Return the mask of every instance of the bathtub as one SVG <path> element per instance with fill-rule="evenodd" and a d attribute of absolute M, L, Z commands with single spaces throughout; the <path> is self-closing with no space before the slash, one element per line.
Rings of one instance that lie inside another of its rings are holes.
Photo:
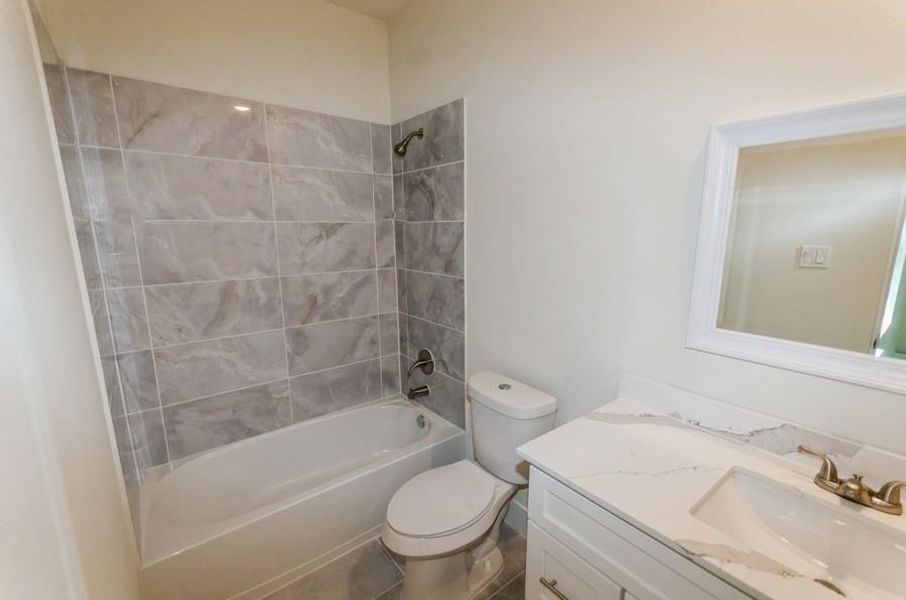
<path fill-rule="evenodd" d="M 462 459 L 465 451 L 465 432 L 431 412 L 401 399 L 395 399 L 308 421 L 242 441 L 183 462 L 171 470 L 165 466 L 149 471 L 141 490 L 142 591 L 144 600 L 250 600 L 258 598 L 308 573 L 377 534 L 391 496 L 405 481 L 425 470 Z"/>

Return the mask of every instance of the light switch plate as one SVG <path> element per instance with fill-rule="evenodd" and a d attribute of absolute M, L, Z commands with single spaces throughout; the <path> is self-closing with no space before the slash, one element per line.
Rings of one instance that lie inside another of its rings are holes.
<path fill-rule="evenodd" d="M 828 269 L 830 261 L 832 248 L 831 246 L 804 245 L 800 248 L 799 257 L 799 267 L 813 269 Z"/>

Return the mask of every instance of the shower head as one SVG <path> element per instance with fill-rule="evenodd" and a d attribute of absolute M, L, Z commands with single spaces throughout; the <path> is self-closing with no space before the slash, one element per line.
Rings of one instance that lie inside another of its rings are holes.
<path fill-rule="evenodd" d="M 412 131 L 401 141 L 393 147 L 394 152 L 401 157 L 406 155 L 407 149 L 408 146 L 413 137 L 424 138 L 424 128 L 419 128 Z"/>

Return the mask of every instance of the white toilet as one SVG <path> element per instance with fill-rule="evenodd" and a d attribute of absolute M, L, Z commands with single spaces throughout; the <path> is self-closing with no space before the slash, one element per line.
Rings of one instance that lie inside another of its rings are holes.
<path fill-rule="evenodd" d="M 482 371 L 472 376 L 468 383 L 468 394 L 471 400 L 472 434 L 476 463 L 465 460 L 421 473 L 403 485 L 393 497 L 388 507 L 381 534 L 384 544 L 395 553 L 407 557 L 402 594 L 403 600 L 467 600 L 473 597 L 503 569 L 503 557 L 497 546 L 499 531 L 509 501 L 520 486 L 527 485 L 527 468 L 516 452 L 518 446 L 552 429 L 556 410 L 556 400 L 551 396 L 492 371 Z"/>

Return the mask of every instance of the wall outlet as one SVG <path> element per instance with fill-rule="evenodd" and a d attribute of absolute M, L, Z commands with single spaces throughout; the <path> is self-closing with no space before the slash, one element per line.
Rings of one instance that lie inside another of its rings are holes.
<path fill-rule="evenodd" d="M 832 246 L 803 245 L 800 249 L 799 256 L 799 267 L 813 269 L 828 269 L 831 256 Z"/>

